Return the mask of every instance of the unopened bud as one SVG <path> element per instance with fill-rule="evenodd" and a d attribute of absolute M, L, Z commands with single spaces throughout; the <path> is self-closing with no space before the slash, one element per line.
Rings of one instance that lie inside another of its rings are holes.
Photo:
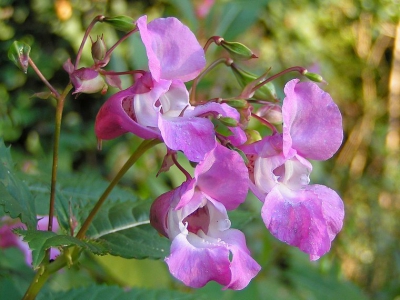
<path fill-rule="evenodd" d="M 232 118 L 228 117 L 221 117 L 217 119 L 220 121 L 221 121 L 221 123 L 229 127 L 237 127 L 238 125 L 238 121 Z"/>
<path fill-rule="evenodd" d="M 13 61 L 15 65 L 25 73 L 27 73 L 27 71 L 29 63 L 29 55 L 31 48 L 30 46 L 25 43 L 17 41 L 14 41 L 10 48 L 9 49 L 8 54 L 8 58 L 12 61 Z"/>
<path fill-rule="evenodd" d="M 254 58 L 258 58 L 248 47 L 240 43 L 236 42 L 229 42 L 222 39 L 219 44 L 228 51 L 231 57 L 232 58 L 238 60 L 248 60 Z"/>
<path fill-rule="evenodd" d="M 115 17 L 105 17 L 102 21 L 109 24 L 115 28 L 115 29 L 126 32 L 130 31 L 134 29 L 136 25 L 133 19 L 127 16 L 119 16 Z"/>
<path fill-rule="evenodd" d="M 257 115 L 263 118 L 272 124 L 282 124 L 283 120 L 282 114 L 282 110 L 281 106 L 277 104 L 267 103 L 265 105 L 258 110 Z"/>
<path fill-rule="evenodd" d="M 105 57 L 107 50 L 107 48 L 104 41 L 103 36 L 97 36 L 97 39 L 94 43 L 92 40 L 92 45 L 91 49 L 92 57 L 95 63 L 97 64 L 100 62 L 102 62 Z M 101 64 L 103 66 L 108 63 L 107 62 L 105 62 Z"/>
<path fill-rule="evenodd" d="M 76 70 L 70 74 L 70 79 L 75 88 L 73 94 L 80 93 L 85 93 L 89 94 L 98 92 L 105 93 L 107 90 L 107 86 L 104 80 L 100 74 L 96 71 L 92 69 L 88 68 L 81 68 Z"/>
<path fill-rule="evenodd" d="M 322 76 L 316 73 L 308 72 L 306 69 L 303 73 L 304 77 L 305 76 L 312 81 L 321 83 L 322 82 L 326 83 L 325 82 L 325 81 Z"/>

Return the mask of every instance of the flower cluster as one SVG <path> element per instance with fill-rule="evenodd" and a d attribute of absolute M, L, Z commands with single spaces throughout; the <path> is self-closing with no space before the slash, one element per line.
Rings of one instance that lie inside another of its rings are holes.
<path fill-rule="evenodd" d="M 170 164 L 176 164 L 188 178 L 182 185 L 158 197 L 153 203 L 150 213 L 151 224 L 163 235 L 172 241 L 170 254 L 165 260 L 172 275 L 190 287 L 201 287 L 210 281 L 216 281 L 227 289 L 244 289 L 261 268 L 251 256 L 243 232 L 232 228 L 227 211 L 234 210 L 245 201 L 249 188 L 263 203 L 261 215 L 267 228 L 276 238 L 309 254 L 312 261 L 329 251 L 332 241 L 342 227 L 344 212 L 342 201 L 335 191 L 321 185 L 311 185 L 309 177 L 313 165 L 307 160 L 327 160 L 339 149 L 343 138 L 341 114 L 329 94 L 325 92 L 315 83 L 296 79 L 288 82 L 284 89 L 285 96 L 281 105 L 277 102 L 275 91 L 271 91 L 271 78 L 264 75 L 259 78 L 241 70 L 232 61 L 239 56 L 256 57 L 239 43 L 224 42 L 222 38 L 214 37 L 208 40 L 226 48 L 231 56 L 225 62 L 236 74 L 243 87 L 243 93 L 231 99 L 214 98 L 208 101 L 196 99 L 195 90 L 197 82 L 206 72 L 205 52 L 193 33 L 176 18 L 162 18 L 147 22 L 147 16 L 142 16 L 136 22 L 136 28 L 145 47 L 148 59 L 148 70 L 140 71 L 133 85 L 112 95 L 102 106 L 96 118 L 95 132 L 99 140 L 113 139 L 123 134 L 130 132 L 144 139 L 159 139 L 165 144 Z M 247 128 L 249 119 L 253 117 L 271 129 L 272 134 L 262 137 Z M 179 165 L 176 155 L 177 150 L 183 152 L 187 159 L 196 164 L 193 177 Z M 72 78 L 80 72 L 67 62 L 66 67 Z M 77 92 L 84 92 L 83 85 L 91 92 L 89 85 L 73 82 Z M 271 123 L 284 123 L 280 131 Z M 193 80 L 192 87 L 189 92 L 185 84 Z M 296 68 L 302 74 L 308 74 L 304 68 Z M 266 94 L 274 96 L 270 99 L 262 98 Z M 224 135 L 218 130 L 224 126 Z M 310 74 L 311 79 L 319 77 Z"/>

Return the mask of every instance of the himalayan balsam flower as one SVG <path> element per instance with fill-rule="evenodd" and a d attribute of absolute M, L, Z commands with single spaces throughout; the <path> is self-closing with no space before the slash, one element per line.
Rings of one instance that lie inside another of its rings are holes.
<path fill-rule="evenodd" d="M 19 221 L 15 221 L 8 217 L 3 217 L 0 221 L 0 248 L 4 248 L 15 247 L 19 248 L 23 253 L 25 257 L 25 260 L 28 265 L 32 265 L 32 253 L 27 243 L 22 240 L 22 238 L 14 233 L 13 230 L 19 228 L 26 229 L 25 225 Z M 38 217 L 37 229 L 43 231 L 47 230 L 49 220 L 48 216 Z M 55 259 L 60 253 L 58 249 L 52 249 L 50 257 L 51 259 Z M 59 225 L 56 218 L 54 216 L 53 221 L 53 231 L 55 232 L 59 230 Z"/>
<path fill-rule="evenodd" d="M 243 233 L 238 230 L 230 228 L 231 223 L 228 217 L 226 209 L 234 209 L 245 200 L 248 188 L 247 181 L 248 175 L 247 170 L 240 155 L 219 145 L 214 150 L 207 154 L 204 161 L 198 164 L 195 170 L 195 178 L 184 183 L 176 189 L 166 193 L 157 198 L 151 207 L 151 223 L 159 232 L 172 240 L 171 253 L 165 260 L 172 275 L 190 287 L 198 288 L 203 286 L 210 281 L 216 281 L 227 289 L 240 290 L 247 286 L 249 282 L 259 271 L 260 267 L 251 257 Z"/>
<path fill-rule="evenodd" d="M 341 115 L 338 108 L 329 95 L 320 89 L 316 84 L 308 82 L 299 83 L 297 79 L 286 84 L 282 110 L 283 118 L 283 133 L 270 136 L 245 149 L 249 154 L 258 156 L 254 164 L 254 171 L 255 193 L 264 203 L 262 210 L 262 217 L 271 234 L 280 240 L 309 254 L 311 260 L 315 260 L 330 250 L 331 242 L 342 227 L 344 215 L 343 202 L 336 192 L 322 185 L 309 185 L 309 175 L 313 167 L 306 159 L 325 160 L 331 157 L 339 148 L 343 137 L 341 121 Z"/>
<path fill-rule="evenodd" d="M 215 135 L 213 123 L 206 117 L 211 116 L 217 117 L 222 116 L 239 120 L 240 116 L 236 110 L 225 104 L 209 103 L 205 105 L 193 107 L 189 102 L 189 95 L 184 83 L 195 78 L 205 66 L 204 51 L 191 31 L 176 18 L 157 19 L 147 24 L 147 17 L 143 16 L 137 20 L 137 25 L 148 56 L 150 72 L 147 72 L 135 82 L 133 86 L 112 96 L 101 108 L 96 118 L 95 130 L 98 139 L 113 139 L 125 133 L 130 132 L 144 139 L 158 138 L 163 140 L 169 149 L 183 151 L 189 160 L 197 162 L 203 160 L 205 154 L 213 149 L 216 145 Z M 234 135 L 232 139 L 237 143 L 245 142 L 245 136 L 241 129 L 233 128 Z"/>

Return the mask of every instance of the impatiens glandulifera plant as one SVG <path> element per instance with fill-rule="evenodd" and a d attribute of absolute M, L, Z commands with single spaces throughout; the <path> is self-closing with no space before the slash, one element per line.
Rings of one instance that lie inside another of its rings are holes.
<path fill-rule="evenodd" d="M 83 249 L 98 254 L 108 254 L 137 258 L 164 258 L 172 275 L 186 285 L 195 288 L 203 287 L 210 281 L 216 281 L 226 289 L 244 289 L 262 268 L 252 257 L 244 235 L 240 230 L 233 228 L 227 212 L 235 210 L 245 201 L 249 190 L 262 202 L 261 217 L 266 227 L 274 237 L 308 254 L 312 261 L 329 252 L 333 240 L 342 227 L 344 215 L 343 202 L 337 193 L 326 186 L 310 183 L 311 164 L 308 160 L 328 160 L 339 148 L 343 138 L 341 113 L 331 97 L 315 83 L 307 79 L 323 83 L 323 78 L 300 67 L 292 67 L 272 76 L 269 70 L 259 76 L 242 69 L 236 62 L 258 57 L 242 43 L 226 41 L 220 36 L 211 37 L 203 48 L 189 28 L 175 18 L 161 18 L 148 22 L 145 15 L 134 21 L 127 17 L 110 18 L 98 15 L 89 25 L 74 62 L 70 59 L 63 65 L 71 80 L 62 93 L 58 92 L 44 77 L 29 56 L 30 47 L 16 41 L 10 51 L 9 57 L 26 72 L 28 66 L 32 67 L 50 90 L 50 95 L 57 100 L 54 140 L 53 161 L 47 231 L 40 226 L 29 198 L 16 194 L 13 185 L 18 181 L 9 179 L 10 169 L 9 150 L 3 147 L 4 161 L 1 168 L 1 183 L 8 196 L 0 200 L 7 217 L 2 217 L 0 227 L 1 247 L 15 246 L 22 249 L 37 272 L 23 299 L 34 299 L 52 273 L 76 263 Z M 91 209 L 80 220 L 70 214 L 67 219 L 60 209 L 67 207 L 57 189 L 57 169 L 62 112 L 66 97 L 73 88 L 72 94 L 106 93 L 108 85 L 121 90 L 111 95 L 99 110 L 95 122 L 95 132 L 101 148 L 102 141 L 118 138 L 124 134 L 134 134 L 144 140 L 104 191 Z M 113 219 L 109 216 L 109 225 L 99 224 L 105 201 L 120 179 L 145 151 L 158 144 L 165 144 L 166 154 L 159 172 L 166 172 L 174 164 L 187 178 L 180 186 L 160 196 L 144 209 L 136 203 L 123 202 L 112 207 L 115 218 L 126 220 L 129 228 L 150 223 L 154 228 L 143 230 L 139 242 L 132 238 L 132 248 L 124 248 L 114 237 Z M 109 71 L 105 69 L 115 48 L 135 32 L 141 37 L 148 59 L 148 70 Z M 203 77 L 219 64 L 225 64 L 228 72 L 233 71 L 242 92 L 229 98 L 216 97 L 205 99 L 197 95 L 196 88 Z M 105 23 L 127 32 L 117 43 L 107 49 L 105 36 L 98 37 L 92 44 L 93 66 L 80 67 L 80 57 L 91 30 L 97 22 Z M 285 84 L 283 102 L 279 100 L 273 80 L 289 72 L 298 72 L 305 80 L 294 79 Z M 213 42 L 224 50 L 224 57 L 207 64 L 206 52 Z M 248 125 L 251 118 L 269 129 L 270 134 L 265 136 Z M 178 160 L 178 151 L 195 166 L 193 170 L 186 170 Z M 119 78 L 123 75 L 131 75 L 133 83 L 123 89 Z M 60 234 L 54 232 L 58 228 L 56 216 L 63 230 Z M 161 247 L 169 240 L 170 250 Z M 53 257 L 55 251 L 50 248 L 56 248 L 60 255 Z M 190 91 L 185 85 L 191 81 Z M 18 216 L 21 221 L 11 221 Z"/>

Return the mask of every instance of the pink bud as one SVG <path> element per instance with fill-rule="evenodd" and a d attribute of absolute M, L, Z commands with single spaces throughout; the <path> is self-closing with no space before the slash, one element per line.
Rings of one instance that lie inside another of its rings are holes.
<path fill-rule="evenodd" d="M 73 94 L 80 93 L 85 93 L 89 94 L 98 92 L 105 93 L 108 88 L 104 80 L 100 74 L 96 71 L 92 69 L 88 68 L 81 68 L 74 71 L 70 74 L 70 79 L 75 88 Z"/>

